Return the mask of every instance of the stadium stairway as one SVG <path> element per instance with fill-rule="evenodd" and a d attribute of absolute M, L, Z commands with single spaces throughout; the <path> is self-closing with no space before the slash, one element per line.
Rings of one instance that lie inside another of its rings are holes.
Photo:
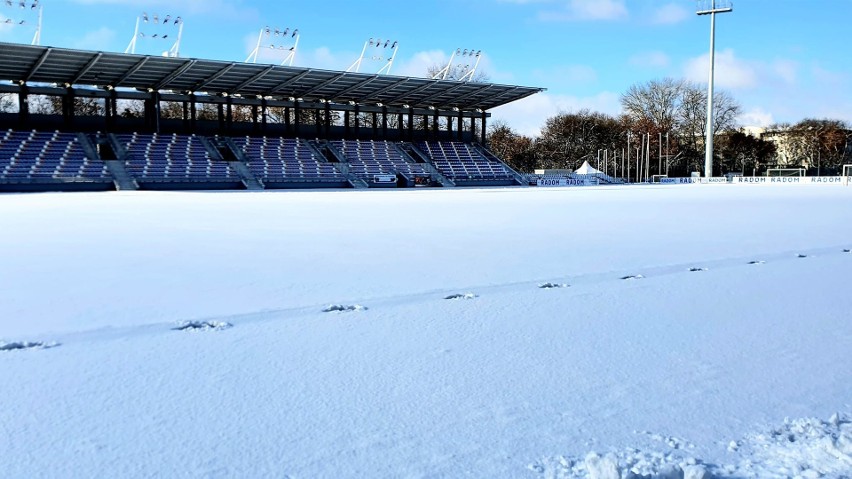
<path fill-rule="evenodd" d="M 358 177 L 350 172 L 349 164 L 342 153 L 328 141 L 317 142 L 313 146 L 315 150 L 319 152 L 320 156 L 334 165 L 346 178 L 353 188 L 358 189 L 365 189 L 369 188 L 369 184 L 363 179 Z"/>
<path fill-rule="evenodd" d="M 139 186 L 126 170 L 125 163 L 127 152 L 121 143 L 111 134 L 100 136 L 100 142 L 111 149 L 115 154 L 115 159 L 102 159 L 106 165 L 108 170 L 113 177 L 115 186 L 118 191 L 131 190 L 138 190 Z M 91 142 L 91 138 L 84 134 L 79 134 L 80 140 L 88 156 L 90 151 L 97 155 L 94 145 Z"/>
<path fill-rule="evenodd" d="M 509 172 L 520 185 L 528 185 L 528 178 L 512 168 L 493 153 L 489 149 L 477 142 L 474 142 L 473 145 L 475 150 L 481 155 L 489 161 L 499 163 Z"/>
<path fill-rule="evenodd" d="M 443 174 L 429 161 L 428 156 L 423 153 L 417 146 L 411 143 L 396 144 L 397 145 L 404 157 L 411 158 L 415 162 L 421 165 L 428 172 L 444 187 L 456 187 L 455 183 Z"/>
<path fill-rule="evenodd" d="M 253 175 L 248 165 L 248 159 L 243 151 L 233 142 L 231 138 L 218 136 L 208 139 L 205 143 L 216 150 L 234 169 L 240 177 L 247 190 L 256 191 L 265 189 L 262 181 Z"/>

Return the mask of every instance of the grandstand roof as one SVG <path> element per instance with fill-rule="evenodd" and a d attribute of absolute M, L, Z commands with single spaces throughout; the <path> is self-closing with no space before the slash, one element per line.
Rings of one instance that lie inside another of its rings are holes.
<path fill-rule="evenodd" d="M 389 106 L 434 107 L 487 110 L 541 92 L 543 88 L 405 77 L 235 62 L 89 51 L 6 43 L 0 42 L 0 80 L 58 84 L 110 86 L 150 90 L 187 91 L 246 96 L 273 96 L 344 102 L 348 101 L 381 103 Z"/>

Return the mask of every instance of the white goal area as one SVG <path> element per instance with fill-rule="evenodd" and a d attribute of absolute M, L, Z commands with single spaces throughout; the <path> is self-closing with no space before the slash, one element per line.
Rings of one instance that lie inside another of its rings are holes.
<path fill-rule="evenodd" d="M 801 177 L 805 176 L 805 169 L 801 168 L 771 168 L 767 170 L 767 176 L 772 177 L 794 177 L 798 176 Z"/>

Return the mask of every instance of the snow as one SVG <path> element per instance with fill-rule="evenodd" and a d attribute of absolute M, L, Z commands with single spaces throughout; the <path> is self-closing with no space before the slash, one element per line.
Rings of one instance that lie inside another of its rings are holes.
<path fill-rule="evenodd" d="M 0 466 L 7 477 L 583 477 L 840 477 L 852 475 L 852 367 L 852 324 L 848 320 L 852 190 L 831 186 L 674 185 L 638 187 L 304 192 L 45 194 L 0 196 L 0 385 Z"/>

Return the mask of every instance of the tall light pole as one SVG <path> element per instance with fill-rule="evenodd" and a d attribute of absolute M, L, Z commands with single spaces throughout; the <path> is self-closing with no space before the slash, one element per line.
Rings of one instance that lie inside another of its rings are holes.
<path fill-rule="evenodd" d="M 700 0 L 697 15 L 710 15 L 711 19 L 710 48 L 710 67 L 709 72 L 708 95 L 705 149 L 705 177 L 710 178 L 713 173 L 714 112 L 713 96 L 714 84 L 715 31 L 715 14 L 731 12 L 733 9 L 732 2 L 725 0 Z"/>

